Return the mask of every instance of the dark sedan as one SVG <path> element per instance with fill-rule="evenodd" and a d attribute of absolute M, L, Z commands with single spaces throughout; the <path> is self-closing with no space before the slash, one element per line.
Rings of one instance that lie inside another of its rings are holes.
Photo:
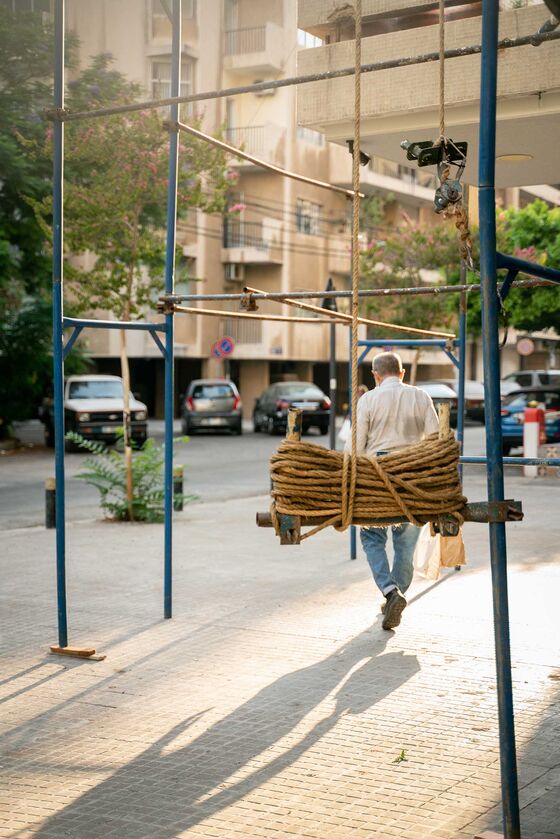
<path fill-rule="evenodd" d="M 327 434 L 329 426 L 329 414 L 331 403 L 329 398 L 313 383 L 292 381 L 278 383 L 268 387 L 256 401 L 253 413 L 253 423 L 255 432 L 265 431 L 271 434 L 286 433 L 288 411 L 292 408 L 300 408 L 302 412 L 302 429 L 305 433 L 310 427 L 314 426 L 318 428 L 321 434 Z"/>

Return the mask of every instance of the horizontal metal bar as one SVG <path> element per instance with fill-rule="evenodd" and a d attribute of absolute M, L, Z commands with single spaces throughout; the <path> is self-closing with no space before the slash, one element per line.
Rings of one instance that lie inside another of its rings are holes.
<path fill-rule="evenodd" d="M 535 458 L 513 457 L 503 457 L 503 461 L 504 465 L 522 466 L 529 465 L 560 466 L 560 458 Z M 463 456 L 459 458 L 460 462 L 464 464 L 485 465 L 487 464 L 487 457 Z"/>
<path fill-rule="evenodd" d="M 450 293 L 471 292 L 480 292 L 480 284 L 464 284 L 433 287 L 377 288 L 359 290 L 358 294 L 360 298 L 398 296 L 434 295 Z M 255 300 L 277 300 L 282 301 L 287 297 L 294 299 L 351 298 L 353 292 L 344 290 L 338 291 L 303 291 L 250 293 L 251 298 Z M 247 298 L 247 292 L 237 293 L 170 295 L 161 295 L 159 301 L 177 303 L 185 301 L 196 302 L 200 301 L 219 300 L 226 301 L 243 300 Z M 531 279 L 518 281 L 512 283 L 512 288 L 528 288 L 546 286 L 550 286 L 550 280 Z"/>
<path fill-rule="evenodd" d="M 354 67 L 344 68 L 299 76 L 204 92 L 187 96 L 172 97 L 86 111 L 77 111 L 73 113 L 65 109 L 47 110 L 46 115 L 50 120 L 70 121 L 165 107 L 169 105 L 209 100 L 309 83 L 355 75 Z M 433 52 L 426 54 L 389 60 L 361 65 L 361 74 L 439 61 L 441 53 Z M 560 31 L 518 37 L 513 39 L 505 38 L 497 43 L 500 50 L 531 45 L 535 46 L 560 39 Z M 445 58 L 449 59 L 480 54 L 481 44 L 445 50 Z"/>
<path fill-rule="evenodd" d="M 497 252 L 496 255 L 496 264 L 498 269 L 507 269 L 510 271 L 522 272 L 538 278 L 547 280 L 554 283 L 560 283 L 560 270 L 541 265 Z"/>
<path fill-rule="evenodd" d="M 458 511 L 465 521 L 477 523 L 519 521 L 523 519 L 522 503 L 511 499 L 507 499 L 502 502 L 470 502 Z M 405 516 L 398 516 L 379 519 L 354 519 L 353 524 L 359 526 L 366 526 L 371 525 L 382 526 L 409 521 Z M 416 516 L 420 522 L 437 521 L 446 524 L 457 524 L 457 518 L 451 514 L 434 515 L 430 516 Z M 321 524 L 329 520 L 331 515 L 302 517 L 298 522 L 303 526 L 311 526 Z M 256 513 L 256 522 L 259 527 L 273 527 L 271 513 L 268 511 Z M 279 519 L 292 519 L 296 517 L 279 514 Z"/>
<path fill-rule="evenodd" d="M 117 329 L 156 332 L 166 332 L 166 323 L 148 323 L 132 321 L 123 321 L 89 320 L 70 318 L 63 318 L 63 328 L 79 327 L 84 328 Z"/>
<path fill-rule="evenodd" d="M 394 339 L 389 338 L 385 339 L 364 339 L 358 341 L 358 346 L 370 347 L 397 346 L 406 347 L 427 346 L 436 347 L 444 349 L 451 343 L 456 346 L 458 342 L 455 338 L 451 341 L 440 339 Z"/>

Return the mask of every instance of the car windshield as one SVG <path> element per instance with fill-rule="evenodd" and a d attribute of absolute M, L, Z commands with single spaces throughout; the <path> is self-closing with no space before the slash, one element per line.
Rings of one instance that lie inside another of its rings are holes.
<path fill-rule="evenodd" d="M 76 381 L 70 383 L 69 394 L 69 399 L 122 399 L 123 393 L 122 384 L 117 380 L 91 380 L 89 381 Z"/>
<path fill-rule="evenodd" d="M 544 405 L 546 409 L 560 409 L 560 392 L 527 391 L 520 393 L 516 392 L 504 398 L 503 404 L 515 411 L 523 410 L 531 403 L 535 403 L 540 406 Z"/>
<path fill-rule="evenodd" d="M 289 398 L 312 399 L 324 399 L 324 394 L 317 387 L 312 384 L 306 383 L 288 383 L 290 384 L 282 385 L 278 390 L 278 395 Z"/>
<path fill-rule="evenodd" d="M 233 397 L 233 391 L 230 385 L 226 383 L 222 384 L 201 384 L 194 387 L 192 394 L 193 399 L 208 399 Z"/>

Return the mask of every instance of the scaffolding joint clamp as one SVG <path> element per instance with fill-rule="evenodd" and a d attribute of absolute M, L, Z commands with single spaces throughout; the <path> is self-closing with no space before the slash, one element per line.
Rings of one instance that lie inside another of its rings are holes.
<path fill-rule="evenodd" d="M 255 300 L 254 301 L 253 293 L 248 291 L 245 289 L 240 301 L 240 308 L 249 312 L 253 312 L 258 311 L 258 306 Z"/>
<path fill-rule="evenodd" d="M 168 294 L 158 300 L 156 308 L 159 314 L 175 314 L 175 306 L 181 304 L 181 296 L 173 294 Z"/>
<path fill-rule="evenodd" d="M 162 124 L 165 129 L 172 133 L 179 133 L 179 123 L 176 121 L 164 120 Z"/>
<path fill-rule="evenodd" d="M 57 122 L 64 122 L 69 113 L 69 109 L 62 107 L 58 107 L 60 108 L 46 109 L 44 110 L 44 114 L 46 118 L 50 121 Z"/>

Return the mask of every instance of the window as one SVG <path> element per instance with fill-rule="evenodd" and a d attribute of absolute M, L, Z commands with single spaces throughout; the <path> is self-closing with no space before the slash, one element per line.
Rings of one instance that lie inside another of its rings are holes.
<path fill-rule="evenodd" d="M 324 147 L 325 143 L 325 137 L 323 133 L 298 125 L 296 130 L 297 138 L 302 140 L 304 142 L 315 145 L 319 147 Z"/>
<path fill-rule="evenodd" d="M 311 235 L 320 235 L 320 226 L 319 222 L 320 218 L 321 205 L 302 199 L 297 199 L 296 214 L 296 227 L 298 232 Z"/>
<path fill-rule="evenodd" d="M 152 0 L 151 15 L 151 23 L 152 39 L 162 38 L 171 39 L 171 22 L 161 0 Z M 196 4 L 196 0 L 183 0 L 182 5 L 182 20 L 195 19 L 197 11 Z M 168 6 L 171 10 L 171 2 L 168 2 Z"/>
<path fill-rule="evenodd" d="M 155 99 L 163 99 L 171 96 L 171 60 L 166 58 L 158 58 L 152 62 L 152 76 L 151 81 L 152 97 Z M 179 96 L 188 96 L 194 94 L 195 61 L 183 55 L 181 63 L 181 78 L 179 88 Z M 180 106 L 180 115 L 184 117 L 192 116 L 194 112 L 194 103 L 187 103 Z"/>
<path fill-rule="evenodd" d="M 322 39 L 307 32 L 298 28 L 297 33 L 297 43 L 298 47 L 307 49 L 308 48 L 313 48 L 318 47 L 323 45 Z"/>

